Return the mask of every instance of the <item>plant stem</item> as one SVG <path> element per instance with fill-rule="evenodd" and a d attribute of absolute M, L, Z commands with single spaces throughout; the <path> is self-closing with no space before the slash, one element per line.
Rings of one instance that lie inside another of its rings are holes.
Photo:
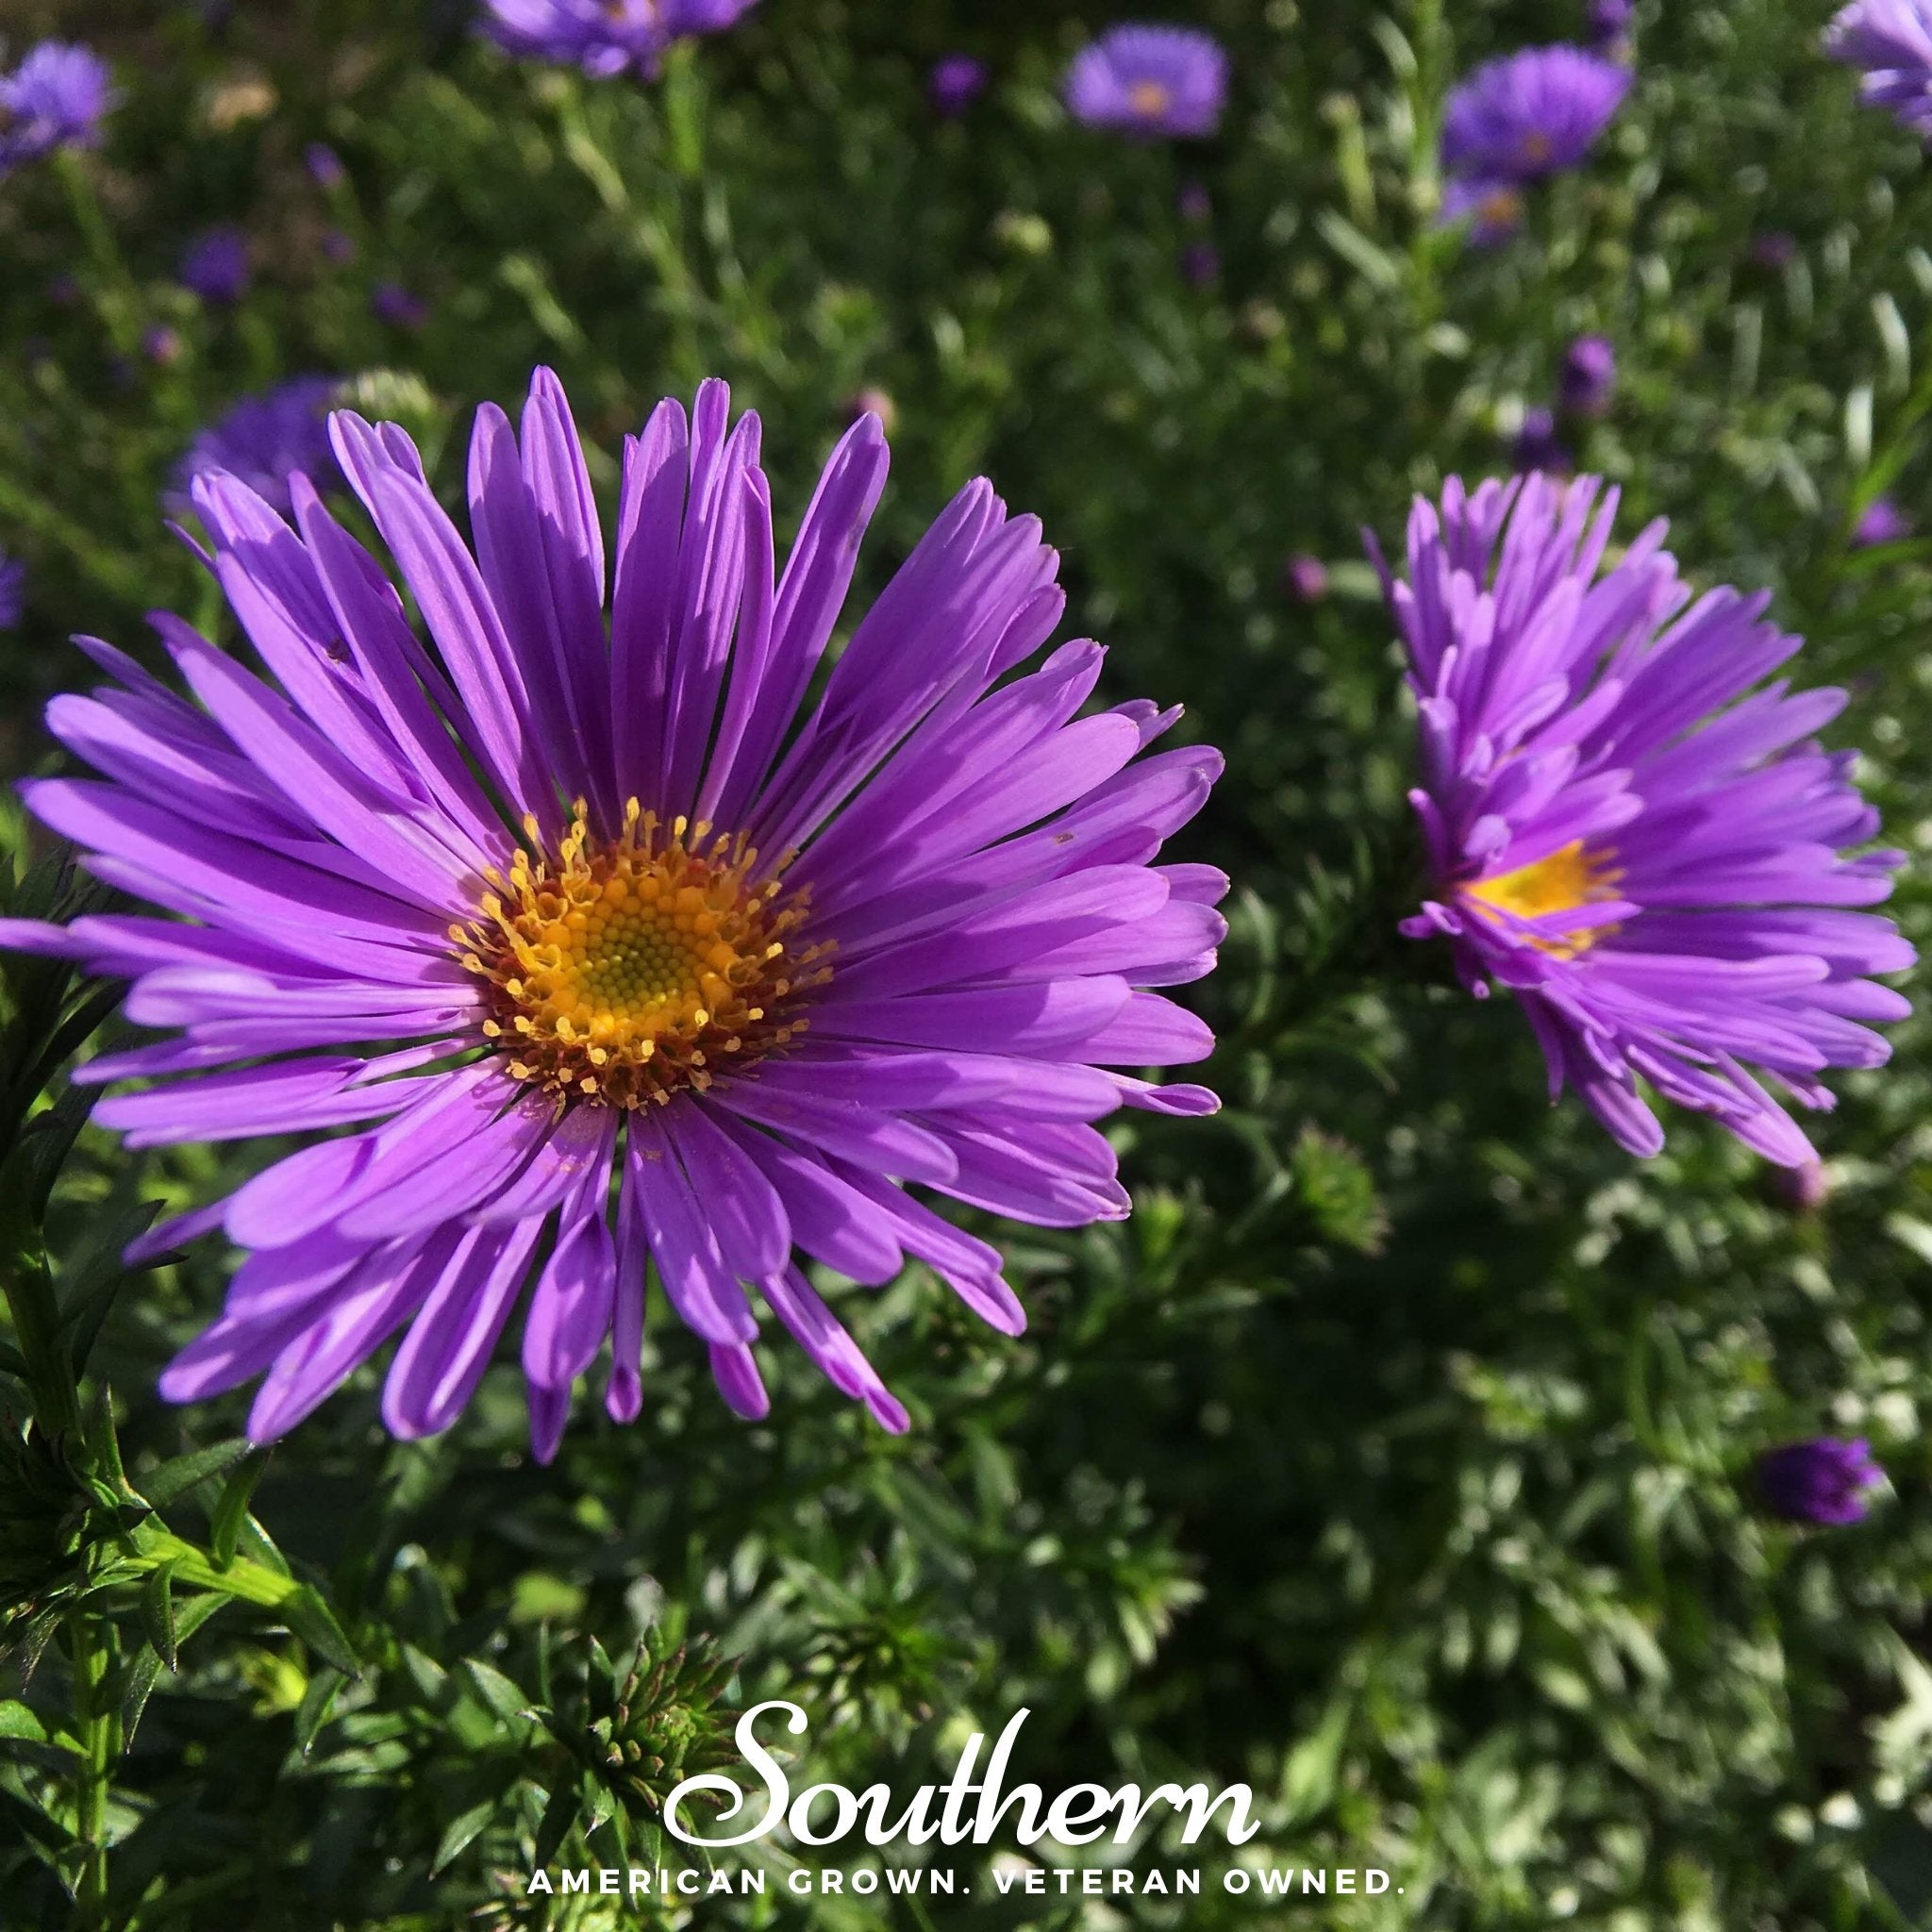
<path fill-rule="evenodd" d="M 81 1608 L 71 1615 L 69 1625 L 74 1680 L 74 1724 L 83 1756 L 76 1774 L 75 1832 L 82 1855 L 75 1894 L 77 1924 L 83 1927 L 105 1926 L 108 1897 L 107 1816 L 113 1771 L 121 1750 L 121 1720 L 112 1684 L 114 1672 L 112 1626 Z"/>

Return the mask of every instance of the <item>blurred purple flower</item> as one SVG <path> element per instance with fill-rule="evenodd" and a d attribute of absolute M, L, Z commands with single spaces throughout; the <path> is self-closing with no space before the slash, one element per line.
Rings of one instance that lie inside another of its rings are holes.
<path fill-rule="evenodd" d="M 194 478 L 218 471 L 233 475 L 279 510 L 291 508 L 290 477 L 306 474 L 319 488 L 329 488 L 340 479 L 339 468 L 327 435 L 326 417 L 340 387 L 334 378 L 308 375 L 292 378 L 261 394 L 244 397 L 197 437 L 177 467 L 174 490 L 184 500 Z"/>
<path fill-rule="evenodd" d="M 935 111 L 944 118 L 956 118 L 964 113 L 984 90 L 990 77 L 986 64 L 974 57 L 955 54 L 943 57 L 933 64 L 928 78 L 928 95 Z"/>
<path fill-rule="evenodd" d="M 391 278 L 377 283 L 372 291 L 370 300 L 371 310 L 377 320 L 388 325 L 408 331 L 420 330 L 429 320 L 431 311 L 428 305 L 401 283 Z"/>
<path fill-rule="evenodd" d="M 1868 1515 L 1867 1492 L 1884 1484 L 1884 1471 L 1873 1457 L 1865 1439 L 1822 1438 L 1785 1444 L 1765 1454 L 1757 1464 L 1756 1482 L 1760 1498 L 1770 1513 L 1789 1521 L 1836 1526 L 1858 1523 Z"/>
<path fill-rule="evenodd" d="M 1512 181 L 1451 177 L 1445 182 L 1439 225 L 1450 226 L 1468 218 L 1471 223 L 1467 238 L 1477 246 L 1493 247 L 1513 237 L 1522 222 L 1524 204 L 1521 189 Z"/>
<path fill-rule="evenodd" d="M 246 231 L 231 224 L 209 228 L 192 240 L 183 253 L 177 272 L 180 284 L 208 303 L 226 306 L 238 302 L 249 287 L 253 274 L 252 245 Z"/>
<path fill-rule="evenodd" d="M 26 575 L 25 565 L 0 550 L 0 631 L 11 630 L 18 625 L 24 613 Z"/>
<path fill-rule="evenodd" d="M 1799 1212 L 1814 1213 L 1824 1205 L 1830 1194 L 1830 1183 L 1823 1163 L 1815 1158 L 1796 1167 L 1779 1167 L 1774 1170 L 1777 1193 L 1785 1205 Z"/>
<path fill-rule="evenodd" d="M 72 275 L 64 272 L 52 276 L 46 286 L 46 296 L 56 307 L 68 308 L 77 301 L 81 293 L 80 285 Z"/>
<path fill-rule="evenodd" d="M 1587 334 L 1573 341 L 1565 351 L 1558 375 L 1558 399 L 1563 409 L 1575 416 L 1595 417 L 1606 413 L 1614 394 L 1618 373 L 1614 350 L 1607 339 L 1599 334 Z"/>
<path fill-rule="evenodd" d="M 341 227 L 330 227 L 324 230 L 319 241 L 320 251 L 327 261 L 340 266 L 352 262 L 357 258 L 358 248 L 355 240 Z"/>
<path fill-rule="evenodd" d="M 1837 14 L 1824 32 L 1824 51 L 1832 58 L 1862 70 L 1860 95 L 1867 105 L 1889 109 L 1900 123 L 1932 146 L 1932 0 L 1856 0 Z"/>
<path fill-rule="evenodd" d="M 1654 523 L 1606 565 L 1618 498 L 1592 476 L 1559 485 L 1541 475 L 1467 491 L 1452 477 L 1439 503 L 1418 498 L 1409 519 L 1406 581 L 1374 553 L 1407 651 L 1419 724 L 1421 782 L 1409 798 L 1423 825 L 1432 888 L 1405 934 L 1449 941 L 1463 983 L 1479 997 L 1499 984 L 1513 992 L 1545 1054 L 1554 1093 L 1571 1084 L 1622 1146 L 1641 1157 L 1660 1151 L 1664 1132 L 1638 1083 L 1674 1105 L 1708 1115 L 1767 1159 L 1796 1168 L 1815 1156 L 1784 1103 L 1822 1111 L 1834 1104 L 1824 1069 L 1883 1065 L 1890 1047 L 1873 1024 L 1906 1017 L 1907 1002 L 1874 977 L 1910 968 L 1916 953 L 1890 921 L 1862 909 L 1889 897 L 1900 852 L 1861 852 L 1880 822 L 1853 781 L 1856 752 L 1823 750 L 1816 735 L 1846 702 L 1842 690 L 1794 691 L 1773 675 L 1802 645 L 1763 618 L 1770 595 L 1717 587 L 1693 599 Z"/>
<path fill-rule="evenodd" d="M 1471 184 L 1523 182 L 1577 167 L 1601 136 L 1630 90 L 1629 71 L 1572 45 L 1535 46 L 1479 66 L 1452 91 L 1444 113 L 1441 162 L 1446 175 Z"/>
<path fill-rule="evenodd" d="M 847 428 L 857 425 L 867 414 L 875 417 L 884 432 L 889 436 L 896 425 L 897 407 L 894 398 L 880 386 L 869 385 L 859 390 L 847 400 L 842 414 Z"/>
<path fill-rule="evenodd" d="M 1320 602 L 1325 597 L 1329 585 L 1329 575 L 1324 562 L 1309 554 L 1297 552 L 1289 558 L 1282 570 L 1283 591 L 1293 601 L 1305 605 Z"/>
<path fill-rule="evenodd" d="M 142 351 L 153 363 L 165 368 L 178 361 L 184 346 L 180 334 L 174 326 L 157 323 L 146 329 L 142 337 Z"/>
<path fill-rule="evenodd" d="M 1064 95 L 1071 112 L 1082 123 L 1145 138 L 1210 136 L 1218 129 L 1227 92 L 1228 66 L 1224 51 L 1212 36 L 1191 28 L 1155 25 L 1122 25 L 1109 28 L 1076 56 L 1064 80 Z"/>
<path fill-rule="evenodd" d="M 1191 181 L 1184 184 L 1179 191 L 1176 199 L 1177 211 L 1184 222 L 1191 225 L 1202 225 L 1210 221 L 1213 213 L 1213 204 L 1211 196 L 1205 185 L 1197 181 Z"/>
<path fill-rule="evenodd" d="M 1208 287 L 1217 280 L 1221 272 L 1221 255 L 1210 242 L 1196 242 L 1188 244 L 1181 251 L 1179 262 L 1181 275 L 1188 285 L 1196 289 Z"/>
<path fill-rule="evenodd" d="M 43 158 L 63 147 L 86 148 L 99 145 L 102 122 L 119 99 L 107 63 L 83 45 L 49 41 L 33 47 L 10 75 L 0 75 L 0 176 L 11 169 Z"/>
<path fill-rule="evenodd" d="M 1795 238 L 1787 231 L 1770 230 L 1755 236 L 1750 245 L 1749 258 L 1755 265 L 1773 271 L 1782 271 L 1790 267 L 1798 258 L 1799 250 Z"/>
<path fill-rule="evenodd" d="M 1636 12 L 1635 0 L 1591 0 L 1587 11 L 1586 39 L 1592 49 L 1601 53 L 1615 54 L 1627 47 L 1627 38 Z"/>
<path fill-rule="evenodd" d="M 601 78 L 630 73 L 645 79 L 657 76 L 664 52 L 676 40 L 726 29 L 758 4 L 758 0 L 487 0 L 480 30 L 508 52 L 577 66 Z"/>
<path fill-rule="evenodd" d="M 1912 534 L 1913 523 L 1890 496 L 1881 494 L 1869 504 L 1857 520 L 1851 537 L 1852 547 L 1862 548 L 1899 541 Z"/>
<path fill-rule="evenodd" d="M 305 158 L 308 172 L 316 184 L 325 190 L 332 189 L 341 184 L 346 178 L 346 170 L 340 157 L 333 148 L 324 142 L 313 142 L 307 148 Z"/>
<path fill-rule="evenodd" d="M 1553 411 L 1538 406 L 1526 410 L 1511 443 L 1511 458 L 1514 468 L 1520 472 L 1544 472 L 1565 475 L 1572 467 L 1573 458 L 1559 438 Z"/>

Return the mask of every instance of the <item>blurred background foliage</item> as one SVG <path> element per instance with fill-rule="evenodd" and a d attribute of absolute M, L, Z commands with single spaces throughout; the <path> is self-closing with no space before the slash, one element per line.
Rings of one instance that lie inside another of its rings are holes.
<path fill-rule="evenodd" d="M 1410 491 L 1498 468 L 1574 334 L 1607 333 L 1624 372 L 1612 414 L 1565 433 L 1625 491 L 1627 528 L 1665 514 L 1692 579 L 1772 585 L 1808 680 L 1854 683 L 1844 722 L 1897 843 L 1924 852 L 1932 721 L 1932 538 L 1854 552 L 1851 520 L 1883 488 L 1931 530 L 1932 198 L 1920 151 L 1816 53 L 1823 0 L 1644 0 L 1634 99 L 1587 170 L 1537 191 L 1524 235 L 1486 254 L 1434 227 L 1436 124 L 1448 82 L 1480 57 L 1579 32 L 1584 0 L 1227 0 L 1165 8 L 1226 39 L 1236 85 L 1218 141 L 1140 148 L 1069 125 L 1056 80 L 1104 11 L 1043 0 L 771 0 L 645 88 L 511 62 L 474 41 L 455 0 L 242 0 L 232 8 L 7 0 L 6 32 L 89 39 L 126 92 L 105 147 L 0 183 L 0 544 L 31 567 L 25 626 L 0 641 L 0 774 L 49 769 L 39 702 L 84 675 L 65 634 L 95 631 L 142 654 L 148 608 L 224 622 L 159 503 L 194 431 L 241 393 L 316 371 L 412 428 L 455 502 L 470 408 L 558 368 L 613 497 L 615 444 L 656 398 L 718 373 L 761 413 L 782 531 L 862 390 L 893 401 L 894 477 L 859 582 L 874 591 L 957 485 L 984 471 L 1063 548 L 1072 632 L 1112 645 L 1107 694 L 1181 700 L 1230 774 L 1175 854 L 1235 874 L 1234 933 L 1201 1004 L 1222 1033 L 1219 1119 L 1122 1125 L 1129 1224 L 1003 1237 L 1034 1326 L 1017 1344 L 980 1330 L 921 1274 L 838 1299 L 916 1423 L 890 1441 L 777 1348 L 772 1421 L 746 1426 L 716 1401 L 690 1338 L 658 1324 L 637 1427 L 579 1415 L 553 1469 L 532 1466 L 511 1362 L 445 1439 L 389 1442 L 366 1375 L 270 1454 L 237 1458 L 242 1399 L 175 1412 L 152 1394 L 158 1367 L 217 1307 L 222 1265 L 201 1257 L 120 1281 L 102 1257 L 144 1210 L 207 1199 L 259 1150 L 128 1155 L 37 1089 L 47 1044 L 84 996 L 25 961 L 5 968 L 14 1188 L 66 1156 L 43 1214 L 6 1218 L 16 1257 L 39 1256 L 92 1488 L 23 1435 L 25 1339 L 0 1356 L 0 1568 L 21 1622 L 0 1676 L 0 1923 L 167 1928 L 618 1924 L 678 1913 L 521 1897 L 530 1863 L 658 1862 L 661 1792 L 761 1696 L 809 1707 L 809 1776 L 905 1789 L 946 1775 L 964 1736 L 1030 1706 L 1020 1773 L 1045 1785 L 1247 1781 L 1265 1828 L 1241 1855 L 1204 1848 L 1201 1899 L 1003 1900 L 970 1857 L 957 1900 L 707 1902 L 710 1924 L 981 1927 L 1263 1924 L 1283 1910 L 1221 1891 L 1224 1863 L 1383 1865 L 1403 1890 L 1290 1914 L 1335 1927 L 1834 1932 L 1932 1924 L 1932 1510 L 1922 1411 L 1932 1393 L 1932 1035 L 1916 1020 L 1820 1128 L 1827 1198 L 1807 1208 L 1721 1133 L 1678 1118 L 1665 1157 L 1635 1165 L 1574 1106 L 1545 1110 L 1539 1057 L 1507 1003 L 1471 1004 L 1404 941 L 1408 718 L 1357 526 L 1397 538 Z M 1866 1524 L 1821 1534 L 1764 1523 L 1747 1479 L 1763 1447 L 1818 1431 L 1869 1436 L 1892 1482 Z M 249 228 L 258 273 L 242 303 L 209 308 L 173 281 L 182 245 L 215 221 Z M 957 124 L 927 109 L 926 63 L 961 48 L 992 63 L 991 92 Z M 1328 560 L 1331 594 L 1303 605 L 1279 581 L 1291 552 Z M 427 307 L 420 329 L 376 321 L 370 293 L 395 279 Z M 1906 874 L 1902 916 L 1931 938 L 1924 875 Z M 302 165 L 316 140 L 347 164 L 326 190 Z M 9 799 L 0 824 L 25 873 L 33 842 Z M 18 889 L 25 906 L 71 889 L 44 867 Z M 1220 271 L 1195 286 L 1180 255 L 1206 241 Z"/>

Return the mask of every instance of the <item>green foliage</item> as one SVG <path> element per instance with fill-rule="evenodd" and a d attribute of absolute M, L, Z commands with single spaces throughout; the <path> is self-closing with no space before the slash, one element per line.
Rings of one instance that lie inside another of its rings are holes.
<path fill-rule="evenodd" d="M 797 1782 L 942 1782 L 967 1735 L 1031 1710 L 1016 1773 L 1044 1786 L 1247 1782 L 1263 1829 L 1242 1852 L 1156 1836 L 1130 1862 L 1203 1867 L 1199 1900 L 1000 1895 L 980 1854 L 899 1846 L 888 1857 L 958 1863 L 956 1900 L 795 1898 L 782 1874 L 861 1856 L 766 1845 L 769 1895 L 695 1907 L 718 1925 L 1131 1926 L 1892 1932 L 1932 1912 L 1928 1277 L 1932 1250 L 1932 1059 L 1923 1018 L 1820 1125 L 1829 1197 L 1795 1208 L 1740 1147 L 1690 1120 L 1640 1166 L 1569 1103 L 1547 1111 L 1539 1056 L 1507 1000 L 1474 1004 L 1392 923 L 1413 907 L 1408 717 L 1358 525 L 1396 538 L 1410 491 L 1492 469 L 1575 332 L 1608 332 L 1624 373 L 1614 412 L 1568 433 L 1625 491 L 1625 528 L 1661 513 L 1693 578 L 1772 586 L 1807 680 L 1852 684 L 1842 725 L 1897 843 L 1925 851 L 1932 538 L 1851 552 L 1857 509 L 1887 489 L 1932 530 L 1932 192 L 1919 150 L 1816 53 L 1823 8 L 1749 0 L 1644 6 L 1634 100 L 1589 169 L 1539 189 L 1522 239 L 1486 255 L 1436 227 L 1435 125 L 1452 75 L 1488 53 L 1575 31 L 1582 0 L 1174 3 L 1235 49 L 1236 93 L 1223 138 L 1190 150 L 1124 145 L 1068 125 L 1054 83 L 1100 8 L 1000 1 L 774 0 L 642 89 L 503 60 L 434 0 L 241 0 L 231 13 L 72 3 L 14 8 L 7 27 L 96 38 L 127 90 L 107 149 L 0 182 L 0 544 L 32 569 L 27 625 L 0 641 L 0 768 L 52 770 L 39 701 L 86 675 L 64 635 L 96 631 L 163 670 L 141 615 L 167 606 L 230 640 L 212 587 L 160 522 L 173 467 L 197 427 L 239 393 L 316 369 L 407 424 L 455 504 L 470 408 L 557 365 L 585 424 L 608 515 L 619 439 L 658 397 L 719 373 L 761 414 L 780 525 L 795 527 L 820 458 L 862 388 L 896 401 L 893 481 L 859 575 L 874 594 L 953 488 L 983 470 L 1063 548 L 1074 633 L 1109 642 L 1106 697 L 1187 702 L 1181 732 L 1227 750 L 1229 775 L 1175 852 L 1234 874 L 1233 935 L 1200 1003 L 1222 1037 L 1214 1121 L 1133 1116 L 1115 1128 L 1136 1217 L 1078 1234 L 997 1229 L 1033 1325 L 1018 1342 L 983 1332 L 917 1267 L 882 1291 L 824 1286 L 915 1419 L 891 1441 L 774 1346 L 768 1424 L 725 1413 L 690 1338 L 654 1322 L 639 1424 L 578 1416 L 553 1468 L 531 1465 L 512 1343 L 448 1437 L 389 1441 L 366 1374 L 270 1454 L 243 1451 L 242 1396 L 175 1411 L 153 1394 L 158 1369 L 219 1307 L 225 1263 L 203 1248 L 129 1274 L 117 1257 L 152 1218 L 212 1199 L 264 1158 L 260 1146 L 125 1152 L 60 1076 L 113 1008 L 57 961 L 0 954 L 0 1922 L 155 1931 L 669 1924 L 689 1907 L 523 1895 L 532 1865 L 676 1864 L 660 1808 L 680 1775 L 732 1765 L 735 1710 L 780 1695 L 809 1709 Z M 1819 1430 L 1869 1436 L 1893 1484 L 1865 1525 L 1820 1535 L 1763 1522 L 1747 1474 L 1765 1445 Z M 1385 1866 L 1402 1891 L 1288 1910 L 1221 1889 L 1229 1863 Z M 217 218 L 251 225 L 262 269 L 239 308 L 206 310 L 171 281 L 182 242 Z M 11 914 L 71 918 L 92 901 L 6 808 Z M 995 61 L 993 92 L 958 125 L 926 112 L 924 61 L 958 45 Z M 1221 278 L 1188 286 L 1179 186 L 1207 185 Z M 394 275 L 432 306 L 420 334 L 379 325 L 367 294 Z M 1277 579 L 1291 551 L 1328 559 L 1333 594 L 1293 605 Z M 349 180 L 321 191 L 299 158 L 311 139 L 339 147 Z M 1899 911 L 1922 942 L 1932 926 L 1919 865 Z M 1788 267 L 1753 258 L 1767 229 L 1796 238 Z"/>

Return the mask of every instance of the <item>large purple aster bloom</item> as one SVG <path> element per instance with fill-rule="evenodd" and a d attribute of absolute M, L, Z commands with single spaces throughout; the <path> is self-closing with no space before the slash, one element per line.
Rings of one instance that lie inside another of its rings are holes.
<path fill-rule="evenodd" d="M 1824 1438 L 1786 1444 L 1766 1454 L 1757 1465 L 1756 1479 L 1760 1496 L 1771 1512 L 1787 1520 L 1839 1527 L 1862 1521 L 1869 1512 L 1867 1493 L 1884 1483 L 1884 1471 L 1872 1456 L 1866 1440 Z"/>
<path fill-rule="evenodd" d="M 1218 128 L 1227 92 L 1227 59 L 1223 47 L 1209 35 L 1194 29 L 1162 25 L 1120 25 L 1109 29 L 1076 55 L 1064 82 L 1065 100 L 1075 118 L 1088 125 L 1115 129 L 1144 138 L 1210 136 Z"/>
<path fill-rule="evenodd" d="M 333 484 L 338 475 L 327 428 L 327 414 L 340 386 L 328 376 L 300 376 L 261 394 L 244 397 L 195 439 L 177 470 L 175 487 L 180 495 L 190 496 L 195 477 L 219 471 L 237 476 L 279 511 L 291 508 L 290 479 L 299 473 Z"/>
<path fill-rule="evenodd" d="M 676 40 L 727 29 L 757 4 L 758 0 L 487 0 L 480 29 L 508 52 L 582 67 L 592 75 L 606 77 L 630 72 L 647 79 L 658 75 L 663 53 Z"/>
<path fill-rule="evenodd" d="M 1825 31 L 1824 49 L 1831 58 L 1862 70 L 1861 97 L 1869 105 L 1889 109 L 1900 123 L 1932 144 L 1932 0 L 1855 0 L 1836 15 Z"/>
<path fill-rule="evenodd" d="M 102 123 L 118 99 L 108 64 L 85 46 L 47 41 L 32 48 L 10 75 L 0 75 L 0 174 L 64 148 L 98 146 Z"/>
<path fill-rule="evenodd" d="M 1521 183 L 1577 167 L 1600 137 L 1628 92 L 1632 78 L 1628 69 L 1572 45 L 1532 47 L 1479 66 L 1453 89 L 1445 108 L 1441 149 L 1441 166 L 1451 184 L 1444 200 L 1450 216 L 1477 208 Z"/>
<path fill-rule="evenodd" d="M 1638 1085 L 1713 1117 L 1767 1158 L 1795 1167 L 1813 1158 L 1806 1139 L 1756 1072 L 1807 1108 L 1830 1108 L 1823 1069 L 1882 1064 L 1889 1048 L 1864 1023 L 1901 1018 L 1907 1002 L 1868 976 L 1906 969 L 1915 954 L 1887 920 L 1857 909 L 1886 898 L 1899 853 L 1844 856 L 1878 829 L 1851 778 L 1853 753 L 1825 753 L 1812 738 L 1844 705 L 1844 692 L 1762 683 L 1802 642 L 1762 620 L 1770 596 L 1719 588 L 1693 601 L 1654 524 L 1606 571 L 1617 494 L 1586 476 L 1566 487 L 1542 476 L 1417 501 L 1408 525 L 1407 582 L 1382 568 L 1420 712 L 1423 785 L 1409 795 L 1424 825 L 1434 891 L 1406 933 L 1450 938 L 1463 981 L 1480 997 L 1496 982 L 1515 991 L 1546 1054 L 1554 1091 L 1572 1083 L 1624 1146 L 1648 1156 L 1664 1137 Z"/>
<path fill-rule="evenodd" d="M 806 1278 L 801 1255 L 862 1283 L 885 1283 L 915 1257 L 1003 1333 L 1024 1325 L 997 1253 L 906 1191 L 907 1181 L 1022 1222 L 1072 1227 L 1129 1211 L 1099 1120 L 1124 1104 L 1186 1115 L 1212 1109 L 1211 1093 L 1116 1072 L 1199 1059 L 1211 1045 L 1204 1024 L 1158 991 L 1212 968 L 1224 875 L 1153 859 L 1206 798 L 1221 759 L 1187 747 L 1141 758 L 1177 715 L 1134 702 L 1083 716 L 1105 654 L 1073 641 L 1024 675 L 1062 615 L 1056 555 L 979 480 L 958 494 L 824 670 L 888 460 L 880 425 L 866 417 L 837 446 L 781 572 L 755 415 L 732 423 L 724 385 L 706 383 L 691 415 L 666 400 L 625 449 L 607 618 L 606 540 L 563 391 L 540 370 L 518 434 L 494 406 L 478 412 L 468 474 L 474 552 L 440 506 L 404 433 L 337 414 L 335 448 L 428 633 L 419 639 L 391 578 L 297 477 L 291 527 L 239 478 L 209 475 L 194 490 L 222 586 L 269 679 L 165 615 L 157 624 L 199 705 L 180 700 L 107 644 L 88 647 L 123 688 L 54 702 L 50 728 L 104 776 L 28 785 L 28 804 L 105 878 L 176 915 L 0 926 L 0 940 L 129 978 L 128 1017 L 174 1036 L 90 1063 L 85 1081 L 156 1080 L 96 1109 L 135 1144 L 335 1130 L 145 1242 L 147 1252 L 220 1229 L 245 1253 L 221 1318 L 167 1370 L 164 1393 L 192 1400 L 265 1374 L 248 1425 L 258 1441 L 291 1428 L 399 1329 L 383 1414 L 404 1437 L 443 1428 L 463 1407 L 519 1302 L 536 1450 L 554 1454 L 575 1383 L 608 1342 L 606 1407 L 637 1416 L 647 1263 L 739 1411 L 762 1414 L 758 1304 L 774 1313 L 834 1383 L 893 1429 L 907 1418 Z"/>

